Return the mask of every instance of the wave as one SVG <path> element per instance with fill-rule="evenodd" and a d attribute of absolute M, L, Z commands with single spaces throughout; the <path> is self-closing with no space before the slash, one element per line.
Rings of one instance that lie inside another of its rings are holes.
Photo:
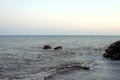
<path fill-rule="evenodd" d="M 78 62 L 67 62 L 62 64 L 61 64 L 56 67 L 50 69 L 53 69 L 51 70 L 50 70 L 49 75 L 45 76 L 44 79 L 45 80 L 54 80 L 54 76 L 57 75 L 61 74 L 70 73 L 74 71 L 77 71 L 83 69 L 81 70 L 86 70 L 87 71 L 91 69 L 83 64 L 84 63 Z"/>

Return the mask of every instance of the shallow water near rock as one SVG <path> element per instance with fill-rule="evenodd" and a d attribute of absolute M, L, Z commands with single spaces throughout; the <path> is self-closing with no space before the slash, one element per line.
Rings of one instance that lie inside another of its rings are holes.
<path fill-rule="evenodd" d="M 118 40 L 120 40 L 120 36 L 1 36 L 0 39 L 0 80 L 45 80 L 45 78 L 45 77 L 49 77 L 46 80 L 119 80 L 120 76 L 120 61 L 116 61 L 104 58 L 103 57 L 104 50 L 112 43 Z M 42 49 L 44 45 L 48 45 L 47 44 L 51 45 L 52 47 L 61 46 L 62 46 L 63 50 L 53 50 L 55 49 L 46 50 Z M 73 66 L 78 66 L 79 63 L 79 66 L 86 66 L 90 68 L 90 70 L 86 70 L 81 68 L 79 69 Z"/>

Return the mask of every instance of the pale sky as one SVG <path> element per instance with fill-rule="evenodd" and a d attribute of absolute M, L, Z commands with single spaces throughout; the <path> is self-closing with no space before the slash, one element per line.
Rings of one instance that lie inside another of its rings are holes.
<path fill-rule="evenodd" d="M 120 0 L 0 0 L 0 35 L 120 35 Z"/>

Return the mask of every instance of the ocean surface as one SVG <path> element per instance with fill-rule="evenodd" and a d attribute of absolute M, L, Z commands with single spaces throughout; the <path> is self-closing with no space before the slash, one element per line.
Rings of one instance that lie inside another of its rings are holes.
<path fill-rule="evenodd" d="M 103 57 L 104 50 L 112 43 L 118 40 L 120 40 L 120 36 L 0 36 L 0 80 L 120 80 L 120 61 L 116 61 L 104 58 Z M 65 65 L 63 64 L 69 64 L 68 66 L 72 65 L 75 63 L 79 63 L 90 68 L 90 70 L 86 70 L 82 69 L 71 70 L 71 69 L 64 72 L 64 68 L 62 72 L 59 72 L 55 71 L 62 68 L 59 68 Z M 61 50 L 56 50 L 52 49 L 48 50 L 43 50 L 43 46 L 47 44 L 48 44 L 52 46 L 53 48 L 57 46 L 61 46 L 64 48 Z"/>

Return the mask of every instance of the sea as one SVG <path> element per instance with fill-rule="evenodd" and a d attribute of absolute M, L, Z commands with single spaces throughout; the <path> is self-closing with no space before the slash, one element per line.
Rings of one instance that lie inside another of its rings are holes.
<path fill-rule="evenodd" d="M 112 43 L 116 41 L 120 40 L 120 36 L 98 36 L 70 35 L 20 35 L 10 35 L 6 36 L 2 35 L 4 36 L 0 36 L 0 80 L 120 80 L 120 61 L 108 59 L 109 58 L 104 58 L 103 55 L 105 53 L 105 49 Z M 86 66 L 89 67 L 89 70 L 79 69 L 75 69 L 69 68 L 73 65 L 75 64 L 77 63 L 82 66 Z M 52 49 L 48 49 L 48 50 L 43 49 L 44 45 L 48 45 L 52 46 Z M 62 49 L 58 50 L 54 50 L 55 46 L 56 48 L 58 46 L 62 46 Z M 65 67 L 63 67 L 67 64 L 69 64 Z"/>

